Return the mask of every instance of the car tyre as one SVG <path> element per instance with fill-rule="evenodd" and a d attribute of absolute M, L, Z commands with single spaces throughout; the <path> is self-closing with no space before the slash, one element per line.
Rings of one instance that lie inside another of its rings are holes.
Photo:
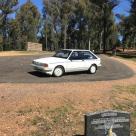
<path fill-rule="evenodd" d="M 64 70 L 63 67 L 59 66 L 55 68 L 53 74 L 55 77 L 60 77 L 64 74 Z"/>
<path fill-rule="evenodd" d="M 97 69 L 97 66 L 96 65 L 92 65 L 89 70 L 89 71 L 91 74 L 95 74 Z"/>

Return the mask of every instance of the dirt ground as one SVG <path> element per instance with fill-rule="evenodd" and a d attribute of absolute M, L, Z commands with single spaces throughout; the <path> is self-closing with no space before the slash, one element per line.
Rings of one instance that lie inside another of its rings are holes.
<path fill-rule="evenodd" d="M 39 55 L 48 54 L 52 54 L 52 52 L 44 51 L 3 51 L 5 52 L 1 51 L 0 52 L 0 57 L 13 56 L 20 56 L 33 55 Z"/>
<path fill-rule="evenodd" d="M 136 101 L 136 74 L 134 76 L 128 79 L 109 81 L 87 82 L 74 83 L 74 82 L 63 83 L 43 84 L 38 83 L 36 84 L 9 84 L 11 83 L 4 84 L 0 84 L 0 136 L 73 136 L 84 135 L 84 114 L 88 112 L 100 111 L 102 110 L 113 109 L 123 110 L 131 112 L 132 117 L 132 121 L 131 132 L 132 136 L 136 136 Z M 136 73 L 136 62 L 121 59 L 117 58 L 111 58 L 122 62 L 123 63 L 132 68 L 135 73 Z"/>

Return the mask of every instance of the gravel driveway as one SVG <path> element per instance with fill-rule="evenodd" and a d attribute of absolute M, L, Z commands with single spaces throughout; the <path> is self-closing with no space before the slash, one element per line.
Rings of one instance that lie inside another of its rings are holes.
<path fill-rule="evenodd" d="M 0 57 L 0 83 L 47 83 L 66 82 L 70 82 L 89 81 L 101 81 L 114 80 L 131 77 L 134 74 L 132 70 L 125 65 L 119 62 L 114 60 L 109 57 L 103 55 L 99 55 L 102 60 L 102 67 L 98 70 L 96 74 L 92 75 L 87 73 L 88 72 L 82 72 L 65 74 L 64 76 L 59 78 L 51 77 L 45 74 L 34 71 L 30 65 L 33 59 L 39 58 L 44 56 L 27 56 L 9 57 Z M 46 57 L 49 55 L 45 55 Z"/>

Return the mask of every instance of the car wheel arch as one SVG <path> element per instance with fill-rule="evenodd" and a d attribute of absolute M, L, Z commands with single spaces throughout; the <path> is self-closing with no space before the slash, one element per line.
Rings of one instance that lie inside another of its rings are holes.
<path fill-rule="evenodd" d="M 92 64 L 89 68 L 89 69 L 93 66 L 97 67 L 96 68 L 97 71 L 98 67 L 96 64 Z"/>
<path fill-rule="evenodd" d="M 55 65 L 53 72 L 57 67 L 61 67 L 62 68 L 64 73 L 65 73 L 65 69 L 63 65 L 57 65 L 56 67 Z"/>
<path fill-rule="evenodd" d="M 96 64 L 92 64 L 89 69 L 89 73 L 94 74 L 96 73 L 97 69 L 97 65 Z"/>

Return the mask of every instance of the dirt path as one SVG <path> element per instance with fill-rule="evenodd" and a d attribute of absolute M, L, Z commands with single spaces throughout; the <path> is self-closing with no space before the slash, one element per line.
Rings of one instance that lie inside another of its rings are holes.
<path fill-rule="evenodd" d="M 111 58 L 121 62 L 132 68 L 135 74 L 132 78 L 112 81 L 85 82 L 75 83 L 74 82 L 70 83 L 66 83 L 40 84 L 8 84 L 10 83 L 4 84 L 0 84 L 0 136 L 17 136 L 20 134 L 21 136 L 25 135 L 28 136 L 30 131 L 34 131 L 38 128 L 26 123 L 26 120 L 30 120 L 33 117 L 37 115 L 44 116 L 46 110 L 52 110 L 59 107 L 66 105 L 70 105 L 79 113 L 80 121 L 83 122 L 83 114 L 87 112 L 100 110 L 107 109 L 111 108 L 114 101 L 113 97 L 114 93 L 113 88 L 115 86 L 121 86 L 136 85 L 136 63 L 130 61 L 124 60 L 117 58 Z M 73 134 L 78 132 L 82 134 L 83 133 L 83 129 L 79 123 L 78 129 L 73 129 L 73 131 L 67 130 L 68 131 L 67 135 L 69 136 Z M 57 127 L 53 135 L 57 136 L 61 136 L 60 132 Z M 119 102 L 121 98 L 122 100 L 122 97 L 119 98 Z"/>

